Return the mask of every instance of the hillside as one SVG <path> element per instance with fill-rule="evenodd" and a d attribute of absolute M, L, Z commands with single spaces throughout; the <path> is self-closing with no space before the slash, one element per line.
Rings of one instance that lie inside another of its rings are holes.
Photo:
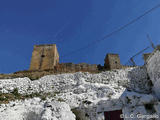
<path fill-rule="evenodd" d="M 160 114 L 159 93 L 158 89 L 160 84 L 159 83 L 159 78 L 157 74 L 160 70 L 159 68 L 160 58 L 160 53 L 157 49 L 152 55 L 147 62 L 146 66 L 140 67 L 135 67 L 123 69 L 107 71 L 99 73 L 93 74 L 85 72 L 70 73 L 53 75 L 49 75 L 45 76 L 33 81 L 26 77 L 25 78 L 3 79 L 0 80 L 1 103 L 0 108 L 0 119 L 7 120 L 104 120 L 104 112 L 108 111 L 121 110 L 125 116 L 126 120 L 145 118 L 143 119 L 152 118 L 160 119 L 158 118 Z M 133 114 L 133 116 L 129 115 Z"/>

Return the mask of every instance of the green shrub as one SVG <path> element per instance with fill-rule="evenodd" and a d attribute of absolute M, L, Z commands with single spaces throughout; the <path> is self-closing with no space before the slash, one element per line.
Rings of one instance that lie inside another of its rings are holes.
<path fill-rule="evenodd" d="M 20 94 L 18 92 L 18 88 L 15 88 L 11 93 L 17 98 L 21 97 L 20 96 Z"/>
<path fill-rule="evenodd" d="M 58 101 L 63 102 L 65 102 L 65 100 L 61 98 L 58 98 Z"/>

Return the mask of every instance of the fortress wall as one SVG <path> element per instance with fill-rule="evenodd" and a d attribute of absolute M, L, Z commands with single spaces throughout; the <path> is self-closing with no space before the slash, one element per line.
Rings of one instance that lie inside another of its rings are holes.
<path fill-rule="evenodd" d="M 84 63 L 79 64 L 67 63 L 63 63 L 61 64 L 60 64 L 56 66 L 55 65 L 55 69 L 56 71 L 67 72 L 80 72 L 78 71 L 87 72 L 98 72 L 99 71 L 96 64 L 91 64 L 93 65 Z"/>
<path fill-rule="evenodd" d="M 20 71 L 10 74 L 0 74 L 0 79 L 18 78 L 18 77 L 22 78 L 24 77 L 28 77 L 33 80 L 37 79 L 46 75 L 57 74 L 66 73 L 70 73 L 81 72 L 79 71 L 83 72 L 98 73 L 99 71 L 97 67 L 98 66 L 94 64 L 92 65 L 84 63 L 80 64 L 67 63 L 64 63 L 56 65 L 53 69 L 37 70 L 30 70 Z"/>
<path fill-rule="evenodd" d="M 37 79 L 46 75 L 56 74 L 69 73 L 81 72 L 98 73 L 104 71 L 106 71 L 106 69 L 102 69 L 102 70 L 98 68 L 98 65 L 94 64 L 89 64 L 83 63 L 79 64 L 67 63 L 63 63 L 56 65 L 53 69 L 37 70 L 27 70 L 19 71 L 9 74 L 0 74 L 0 79 L 4 79 L 17 78 L 29 77 L 32 81 L 33 80 Z M 122 66 L 122 69 L 131 68 L 128 66 Z"/>

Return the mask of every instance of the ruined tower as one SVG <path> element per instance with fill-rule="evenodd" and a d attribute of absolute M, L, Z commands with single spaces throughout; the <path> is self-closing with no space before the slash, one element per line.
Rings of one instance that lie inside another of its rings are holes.
<path fill-rule="evenodd" d="M 59 56 L 58 51 L 56 45 L 57 44 L 50 44 L 48 45 L 36 45 L 35 44 L 34 49 L 32 53 L 32 57 L 30 65 L 30 68 L 28 69 L 33 70 L 40 70 L 53 69 L 55 65 L 57 65 L 59 62 Z"/>
<path fill-rule="evenodd" d="M 152 53 L 145 53 L 144 55 L 143 53 L 143 57 L 145 64 L 147 61 L 147 60 L 151 54 Z"/>
<path fill-rule="evenodd" d="M 104 61 L 105 62 L 104 65 L 105 69 L 111 70 L 114 69 L 121 69 L 122 67 L 122 65 L 120 63 L 120 59 L 118 54 L 107 54 Z"/>

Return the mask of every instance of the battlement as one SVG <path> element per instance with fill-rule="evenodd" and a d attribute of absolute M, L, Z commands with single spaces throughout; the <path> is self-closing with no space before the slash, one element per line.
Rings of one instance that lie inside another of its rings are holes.
<path fill-rule="evenodd" d="M 57 64 L 59 65 L 55 66 L 55 69 L 58 73 L 58 71 L 65 72 L 80 72 L 78 71 L 85 72 L 94 72 L 94 73 L 99 71 L 97 65 L 95 64 L 90 64 L 82 63 L 78 64 L 70 63 L 60 63 L 62 64 Z"/>
<path fill-rule="evenodd" d="M 34 45 L 34 47 L 43 47 L 52 46 L 56 46 L 56 44 L 41 44 L 39 45 Z"/>

